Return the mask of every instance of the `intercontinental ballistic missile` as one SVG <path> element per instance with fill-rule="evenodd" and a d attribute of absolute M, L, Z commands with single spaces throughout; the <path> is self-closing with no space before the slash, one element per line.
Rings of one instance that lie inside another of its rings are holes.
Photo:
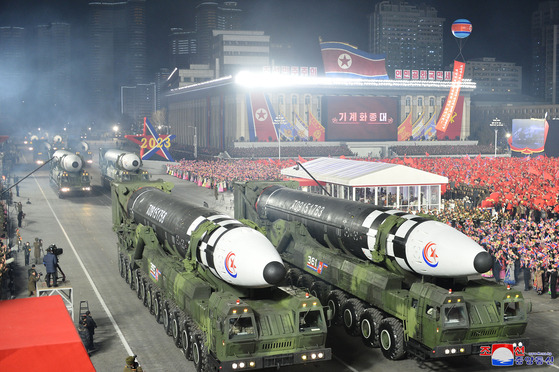
<path fill-rule="evenodd" d="M 134 153 L 126 151 L 115 149 L 110 149 L 105 151 L 103 156 L 106 161 L 114 164 L 116 168 L 123 170 L 130 171 L 136 171 L 142 166 L 142 162 L 139 156 Z"/>
<path fill-rule="evenodd" d="M 285 187 L 275 185 L 267 188 L 261 193 L 256 203 L 256 209 L 259 217 L 270 221 L 281 220 L 301 222 L 308 230 L 312 237 L 323 244 L 347 251 L 359 258 L 379 263 L 389 261 L 386 266 L 391 266 L 395 262 L 401 269 L 417 274 L 438 277 L 454 277 L 471 275 L 487 272 L 492 266 L 492 258 L 481 246 L 459 231 L 441 222 L 402 211 L 290 189 Z"/>
<path fill-rule="evenodd" d="M 136 223 L 152 227 L 155 231 L 158 238 L 176 246 L 178 252 L 184 258 L 193 253 L 187 251 L 192 233 L 205 223 L 210 221 L 219 227 L 207 231 L 196 248 L 195 256 L 198 262 L 209 269 L 216 276 L 230 284 L 245 287 L 266 287 L 277 284 L 285 277 L 286 270 L 280 257 L 274 246 L 270 243 L 264 235 L 232 218 L 207 208 L 196 206 L 153 187 L 145 187 L 133 192 L 128 201 L 127 208 L 128 213 Z"/>
<path fill-rule="evenodd" d="M 57 162 L 59 167 L 67 172 L 76 173 L 82 170 L 83 166 L 82 158 L 79 156 L 69 151 L 65 150 L 57 150 L 53 153 L 54 161 Z"/>

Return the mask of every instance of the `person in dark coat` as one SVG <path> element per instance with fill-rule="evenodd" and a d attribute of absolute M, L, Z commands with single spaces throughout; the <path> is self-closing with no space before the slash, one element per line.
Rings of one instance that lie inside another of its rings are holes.
<path fill-rule="evenodd" d="M 28 266 L 30 263 L 30 261 L 31 247 L 29 242 L 26 242 L 24 246 L 24 252 L 25 262 L 25 266 Z"/>
<path fill-rule="evenodd" d="M 78 332 L 86 350 L 89 353 L 93 348 L 89 331 L 87 327 L 87 322 L 85 314 L 83 314 L 82 317 L 79 322 L 78 327 Z"/>
<path fill-rule="evenodd" d="M 58 261 L 57 257 L 53 253 L 53 249 L 54 245 L 52 245 L 47 248 L 47 254 L 43 258 L 43 263 L 46 269 L 46 276 L 45 280 L 47 285 L 47 287 L 51 287 L 51 277 L 53 281 L 52 285 L 56 287 L 58 286 L 57 281 L 57 269 Z"/>
<path fill-rule="evenodd" d="M 94 331 L 97 327 L 96 323 L 92 317 L 90 311 L 86 311 L 84 315 L 84 316 L 86 323 L 86 328 L 88 329 L 89 333 L 89 339 L 90 337 L 89 344 L 91 345 L 91 349 L 93 349 L 94 348 L 93 337 L 95 331 Z"/>

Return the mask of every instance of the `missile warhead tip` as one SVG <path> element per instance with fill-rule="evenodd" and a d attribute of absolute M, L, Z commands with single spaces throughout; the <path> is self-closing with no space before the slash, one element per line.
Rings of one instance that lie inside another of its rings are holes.
<path fill-rule="evenodd" d="M 484 273 L 490 270 L 493 266 L 493 259 L 489 253 L 487 252 L 480 252 L 475 256 L 474 261 L 474 266 L 475 270 L 479 273 Z"/>
<path fill-rule="evenodd" d="M 267 264 L 264 268 L 263 272 L 263 276 L 266 282 L 270 284 L 275 285 L 281 282 L 284 278 L 286 274 L 286 270 L 283 264 L 277 261 L 274 261 Z"/>

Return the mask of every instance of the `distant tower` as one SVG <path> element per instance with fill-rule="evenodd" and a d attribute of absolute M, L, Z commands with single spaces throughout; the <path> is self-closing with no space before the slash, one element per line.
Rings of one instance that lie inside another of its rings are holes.
<path fill-rule="evenodd" d="M 120 87 L 124 85 L 131 85 L 147 82 L 146 33 L 145 0 L 129 0 L 125 1 L 109 0 L 89 2 L 89 18 L 90 56 L 89 78 L 92 93 L 91 104 L 95 111 L 112 115 L 118 114 L 120 103 Z"/>
<path fill-rule="evenodd" d="M 203 1 L 196 6 L 195 15 L 195 21 L 198 43 L 196 63 L 201 64 L 209 64 L 211 59 L 213 38 L 212 33 L 213 30 L 240 30 L 242 27 L 242 10 L 237 7 L 237 2 L 233 1 L 226 1 L 221 4 L 214 1 Z"/>
<path fill-rule="evenodd" d="M 559 104 L 559 97 L 556 92 L 558 88 L 559 70 L 558 50 L 557 46 L 559 43 L 559 1 L 548 1 L 539 4 L 538 8 L 532 15 L 531 27 L 532 43 L 532 95 L 553 104 Z"/>
<path fill-rule="evenodd" d="M 0 27 L 0 67 L 0 85 L 3 89 L 0 92 L 0 124 L 9 126 L 16 125 L 20 115 L 24 111 L 23 94 L 27 86 L 23 82 L 27 64 L 26 51 L 26 30 L 21 27 Z"/>
<path fill-rule="evenodd" d="M 41 109 L 44 113 L 46 108 L 53 113 L 65 112 L 69 112 L 72 105 L 71 78 L 72 74 L 71 53 L 71 24 L 58 22 L 45 25 L 40 25 L 36 27 L 36 42 L 37 60 L 35 61 L 36 69 L 41 75 L 39 81 L 44 83 L 38 84 L 36 90 L 37 98 L 45 106 Z M 52 121 L 57 119 L 51 116 Z"/>
<path fill-rule="evenodd" d="M 169 36 L 169 67 L 172 69 L 176 68 L 187 69 L 197 53 L 197 36 L 195 31 L 185 31 L 181 28 L 171 28 Z"/>
<path fill-rule="evenodd" d="M 378 54 L 386 54 L 386 68 L 389 76 L 393 77 L 395 68 L 412 69 L 441 69 L 443 65 L 443 24 L 446 19 L 437 17 L 437 9 L 425 5 L 415 6 L 401 0 L 387 0 L 376 4 L 374 12 L 369 17 L 369 51 Z"/>

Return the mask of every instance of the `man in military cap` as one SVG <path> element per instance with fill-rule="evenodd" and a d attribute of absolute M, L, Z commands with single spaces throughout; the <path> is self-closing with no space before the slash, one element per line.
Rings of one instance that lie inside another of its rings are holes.
<path fill-rule="evenodd" d="M 31 247 L 29 242 L 26 242 L 24 246 L 24 252 L 25 262 L 25 266 L 28 266 L 30 262 L 30 259 Z"/>
<path fill-rule="evenodd" d="M 30 276 L 28 280 L 28 286 L 29 296 L 33 296 L 35 294 L 36 290 L 36 284 L 40 277 L 37 273 L 36 271 L 33 271 Z"/>
<path fill-rule="evenodd" d="M 130 356 L 126 358 L 126 365 L 124 368 L 124 372 L 129 372 L 133 371 L 138 372 L 143 372 L 143 370 L 139 364 L 140 363 L 136 362 L 136 356 L 134 355 L 135 356 Z"/>

